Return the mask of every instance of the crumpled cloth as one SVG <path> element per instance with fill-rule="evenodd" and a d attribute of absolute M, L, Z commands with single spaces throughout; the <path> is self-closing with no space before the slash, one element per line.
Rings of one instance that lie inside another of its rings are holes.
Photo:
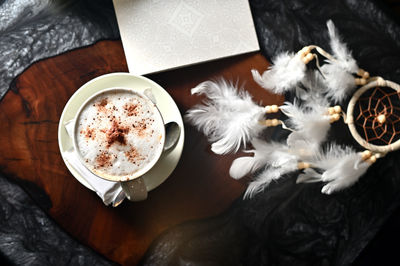
<path fill-rule="evenodd" d="M 0 1 L 0 100 L 8 90 L 13 79 L 20 74 L 30 65 L 38 60 L 63 53 L 72 49 L 89 45 L 102 39 L 119 39 L 119 32 L 112 3 L 113 2 L 105 0 L 92 1 L 88 0 L 78 1 L 74 0 L 66 1 L 36 0 L 29 1 L 19 0 Z"/>
<path fill-rule="evenodd" d="M 2 265 L 80 265 L 84 266 L 89 265 L 115 265 L 92 250 L 72 238 L 67 234 L 51 219 L 46 214 L 18 184 L 20 181 L 7 178 L 0 174 L 0 258 Z M 37 199 L 41 197 L 41 203 L 50 201 L 47 197 L 39 188 L 32 184 L 24 184 L 25 190 L 28 186 L 30 192 L 34 192 Z"/>

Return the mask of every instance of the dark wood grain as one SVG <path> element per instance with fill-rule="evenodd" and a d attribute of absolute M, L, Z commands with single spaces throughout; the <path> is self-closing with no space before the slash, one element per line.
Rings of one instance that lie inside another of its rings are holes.
<path fill-rule="evenodd" d="M 62 110 L 70 96 L 82 85 L 89 80 L 105 73 L 127 71 L 127 67 L 120 41 L 102 41 L 92 46 L 73 51 L 35 63 L 16 79 L 12 88 L 0 103 L 0 144 L 3 150 L 0 154 L 0 171 L 4 174 L 31 182 L 42 188 L 51 200 L 52 207 L 46 211 L 55 221 L 75 238 L 91 247 L 113 261 L 126 265 L 136 264 L 146 250 L 153 239 L 164 230 L 183 221 L 215 215 L 223 211 L 243 192 L 245 185 L 230 178 L 228 174 L 229 165 L 235 156 L 218 156 L 212 153 L 206 139 L 192 127 L 186 125 L 185 146 L 181 160 L 173 174 L 159 187 L 150 193 L 146 201 L 137 203 L 125 202 L 117 208 L 108 207 L 104 205 L 95 193 L 82 186 L 69 172 L 63 162 L 59 151 L 57 137 L 57 127 Z M 244 82 L 257 101 L 261 101 L 265 104 L 280 103 L 282 98 L 269 94 L 254 83 L 249 70 L 253 68 L 263 71 L 268 67 L 268 63 L 259 53 L 253 53 L 148 76 L 167 90 L 175 100 L 182 114 L 188 109 L 201 101 L 200 97 L 190 96 L 190 88 L 205 80 L 212 78 L 224 77 L 240 83 Z"/>

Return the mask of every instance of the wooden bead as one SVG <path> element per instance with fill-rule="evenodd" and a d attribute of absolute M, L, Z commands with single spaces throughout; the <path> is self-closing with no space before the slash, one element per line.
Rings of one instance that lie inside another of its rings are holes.
<path fill-rule="evenodd" d="M 338 121 L 340 119 L 340 115 L 335 113 L 336 114 L 331 115 L 330 119 L 330 123 L 332 123 Z"/>
<path fill-rule="evenodd" d="M 260 121 L 259 122 L 259 123 L 268 127 L 273 126 L 277 126 L 281 124 L 282 122 L 280 120 L 276 119 L 266 119 L 268 120 Z"/>
<path fill-rule="evenodd" d="M 276 105 L 272 105 L 271 107 L 271 111 L 274 113 L 278 112 L 279 111 L 279 107 Z"/>
<path fill-rule="evenodd" d="M 366 71 L 362 69 L 359 69 L 357 73 L 357 75 L 364 79 L 368 79 L 370 76 L 369 72 Z"/>
<path fill-rule="evenodd" d="M 329 115 L 340 114 L 342 110 L 341 107 L 342 106 L 337 106 L 339 105 L 333 107 L 329 107 L 328 109 L 328 113 Z"/>
<path fill-rule="evenodd" d="M 272 126 L 276 126 L 280 124 L 280 121 L 277 119 L 272 119 L 271 124 L 272 122 Z"/>
<path fill-rule="evenodd" d="M 358 85 L 365 85 L 366 83 L 366 79 L 360 78 L 356 78 L 355 80 L 355 84 Z"/>
<path fill-rule="evenodd" d="M 342 109 L 341 110 L 341 106 L 337 106 L 339 105 L 333 107 L 336 114 L 337 113 L 341 113 Z"/>
<path fill-rule="evenodd" d="M 279 111 L 279 107 L 276 105 L 267 105 L 269 106 L 265 106 L 264 109 L 266 113 L 275 113 Z"/>
<path fill-rule="evenodd" d="M 303 58 L 303 62 L 306 64 L 310 62 L 312 59 L 313 61 L 314 55 L 315 54 L 310 53 L 308 54 Z"/>
<path fill-rule="evenodd" d="M 303 58 L 308 54 L 310 53 L 311 49 L 309 46 L 305 46 L 307 47 L 304 47 L 300 50 L 299 50 L 298 54 Z"/>
<path fill-rule="evenodd" d="M 377 121 L 381 124 L 385 123 L 386 121 L 386 116 L 383 114 L 382 114 L 377 117 Z"/>
<path fill-rule="evenodd" d="M 362 159 L 362 160 L 366 161 L 368 159 L 372 156 L 372 152 L 368 150 L 364 150 L 366 151 L 363 151 L 361 155 Z"/>
<path fill-rule="evenodd" d="M 303 162 L 299 162 L 298 165 L 298 169 L 301 169 L 299 170 L 303 169 L 310 168 L 311 165 L 309 163 Z"/>

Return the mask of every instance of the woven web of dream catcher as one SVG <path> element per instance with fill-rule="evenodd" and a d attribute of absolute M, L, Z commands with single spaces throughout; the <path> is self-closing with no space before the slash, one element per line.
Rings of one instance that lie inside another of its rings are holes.
<path fill-rule="evenodd" d="M 375 89 L 366 91 L 358 100 L 358 106 L 355 110 L 355 123 L 358 133 L 369 143 L 376 145 L 389 145 L 400 139 L 400 93 L 388 87 L 375 87 Z"/>

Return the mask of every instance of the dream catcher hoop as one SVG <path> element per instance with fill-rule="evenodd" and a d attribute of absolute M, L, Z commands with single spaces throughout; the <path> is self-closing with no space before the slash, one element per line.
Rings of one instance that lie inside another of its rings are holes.
<path fill-rule="evenodd" d="M 400 105 L 396 106 L 394 104 L 399 104 L 400 98 L 400 86 L 394 82 L 385 80 L 379 77 L 365 85 L 356 91 L 349 102 L 345 120 L 353 137 L 361 146 L 370 151 L 384 155 L 389 152 L 396 150 L 400 148 Z M 365 93 L 372 90 L 372 93 L 367 97 L 362 97 Z M 355 109 L 358 109 L 358 115 L 354 118 Z M 381 145 L 370 143 L 373 141 L 381 143 Z M 391 92 L 383 89 L 388 87 Z"/>
<path fill-rule="evenodd" d="M 347 47 L 342 41 L 331 20 L 327 22 L 332 54 L 315 45 L 308 45 L 296 53 L 286 52 L 277 55 L 270 67 L 261 74 L 256 70 L 252 70 L 253 79 L 259 85 L 272 93 L 281 94 L 292 92 L 296 96 L 294 102 L 286 102 L 280 106 L 275 105 L 261 106 L 253 101 L 249 93 L 224 80 L 216 81 L 205 81 L 191 90 L 192 94 L 204 94 L 207 100 L 188 111 L 185 118 L 205 134 L 211 143 L 211 150 L 218 155 L 237 151 L 248 143 L 252 144 L 253 150 L 243 150 L 250 155 L 241 157 L 234 160 L 229 172 L 232 178 L 238 179 L 250 174 L 254 176 L 245 193 L 245 197 L 251 197 L 265 188 L 272 182 L 292 172 L 299 172 L 297 182 L 324 182 L 321 193 L 330 194 L 351 186 L 362 176 L 375 161 L 390 152 L 400 148 L 400 85 L 379 77 L 370 77 L 370 73 L 360 68 Z M 349 146 L 340 145 L 326 139 L 332 123 L 342 120 L 346 123 L 353 138 L 365 151 Z M 260 139 L 261 131 L 268 127 L 280 126 L 290 132 L 285 142 L 274 142 Z M 268 119 L 269 114 L 282 113 L 287 117 L 281 120 L 276 118 Z M 340 104 L 351 97 L 345 114 Z M 319 57 L 324 57 L 324 62 L 320 61 Z"/>

